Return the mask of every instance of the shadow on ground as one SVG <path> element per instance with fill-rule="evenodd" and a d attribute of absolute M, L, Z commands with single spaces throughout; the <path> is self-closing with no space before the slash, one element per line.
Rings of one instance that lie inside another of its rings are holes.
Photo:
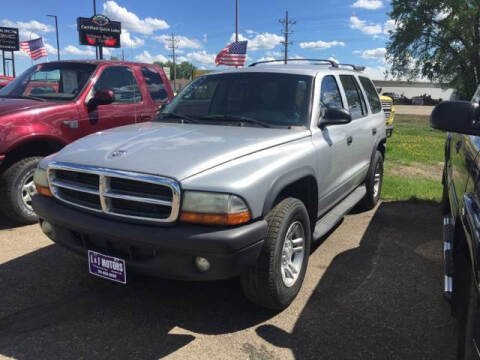
<path fill-rule="evenodd" d="M 195 336 L 169 334 L 176 326 L 201 334 L 225 334 L 256 326 L 257 333 L 273 345 L 290 348 L 297 359 L 452 359 L 453 324 L 442 298 L 441 233 L 441 217 L 438 209 L 430 204 L 382 203 L 376 213 L 359 247 L 340 254 L 333 260 L 299 317 L 291 334 L 270 325 L 258 325 L 276 314 L 255 307 L 244 299 L 237 280 L 212 283 L 188 283 L 145 278 L 129 278 L 130 285 L 123 287 L 90 277 L 87 272 L 85 263 L 54 244 L 0 265 L 0 354 L 18 359 L 84 358 L 90 359 L 120 358 L 156 359 L 167 355 L 190 343 Z M 315 251 L 322 251 L 322 244 Z"/>
<path fill-rule="evenodd" d="M 11 229 L 12 229 L 23 226 L 23 225 L 18 224 L 13 222 L 0 212 L 0 230 Z"/>
<path fill-rule="evenodd" d="M 339 254 L 334 258 L 299 317 L 291 334 L 271 325 L 260 325 L 256 330 L 260 336 L 275 346 L 290 348 L 297 359 L 455 359 L 455 324 L 449 313 L 449 308 L 441 296 L 443 283 L 442 267 L 441 214 L 437 205 L 417 202 L 385 202 L 380 205 L 362 239 L 359 247 Z"/>

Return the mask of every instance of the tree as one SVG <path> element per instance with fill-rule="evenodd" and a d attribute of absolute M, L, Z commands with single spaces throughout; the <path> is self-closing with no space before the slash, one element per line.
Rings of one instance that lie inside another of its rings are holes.
<path fill-rule="evenodd" d="M 185 61 L 179 64 L 177 62 L 176 69 L 177 79 L 191 79 L 194 72 L 195 72 L 196 68 L 192 63 Z M 165 63 L 159 62 L 154 62 L 154 64 L 164 67 L 166 67 L 170 68 L 170 73 L 173 77 L 173 61 L 169 61 Z"/>
<path fill-rule="evenodd" d="M 390 32 L 390 37 L 387 47 L 387 59 L 391 65 L 391 74 L 396 77 L 405 76 L 411 79 L 421 76 L 438 83 L 444 84 L 457 89 L 459 96 L 464 99 L 470 99 L 480 81 L 480 2 L 476 0 L 392 0 L 391 18 L 395 21 L 396 29 Z"/>

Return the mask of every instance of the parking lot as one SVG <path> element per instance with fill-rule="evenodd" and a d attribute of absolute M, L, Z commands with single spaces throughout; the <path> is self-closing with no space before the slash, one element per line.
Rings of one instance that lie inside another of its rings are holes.
<path fill-rule="evenodd" d="M 29 359 L 91 358 L 184 359 L 416 359 L 453 359 L 455 348 L 455 324 L 441 295 L 443 285 L 442 268 L 441 215 L 438 206 L 428 202 L 383 202 L 373 211 L 366 213 L 352 213 L 313 250 L 303 288 L 294 303 L 285 311 L 278 313 L 256 308 L 243 297 L 237 280 L 212 283 L 179 282 L 130 276 L 128 286 L 121 286 L 88 276 L 86 263 L 47 240 L 36 225 L 17 228 L 2 220 L 0 227 L 0 358 Z"/>

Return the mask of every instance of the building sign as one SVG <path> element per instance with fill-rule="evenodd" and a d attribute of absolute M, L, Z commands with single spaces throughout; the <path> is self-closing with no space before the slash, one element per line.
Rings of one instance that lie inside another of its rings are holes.
<path fill-rule="evenodd" d="M 0 50 L 9 51 L 18 51 L 19 49 L 19 33 L 17 28 L 4 27 L 0 27 Z"/>
<path fill-rule="evenodd" d="M 81 17 L 77 18 L 77 26 L 79 34 L 79 41 L 81 45 L 99 46 L 108 47 L 119 48 L 120 46 L 121 23 L 116 21 L 112 21 L 107 17 L 103 15 L 96 15 L 90 18 L 83 18 Z"/>

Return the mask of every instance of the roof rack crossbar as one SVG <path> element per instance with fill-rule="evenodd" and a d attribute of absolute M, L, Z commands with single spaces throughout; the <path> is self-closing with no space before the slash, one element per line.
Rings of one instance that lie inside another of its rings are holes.
<path fill-rule="evenodd" d="M 299 61 L 318 62 L 328 63 L 333 67 L 337 68 L 340 66 L 339 65 L 336 61 L 328 59 L 287 59 L 287 62 L 294 61 Z M 272 60 L 258 61 L 253 63 L 249 65 L 249 67 L 253 67 L 259 64 L 271 63 L 280 62 L 284 62 L 285 60 L 283 59 L 281 60 Z"/>
<path fill-rule="evenodd" d="M 366 68 L 363 66 L 359 66 L 351 64 L 339 64 L 340 67 L 351 67 L 354 71 L 363 72 Z"/>

